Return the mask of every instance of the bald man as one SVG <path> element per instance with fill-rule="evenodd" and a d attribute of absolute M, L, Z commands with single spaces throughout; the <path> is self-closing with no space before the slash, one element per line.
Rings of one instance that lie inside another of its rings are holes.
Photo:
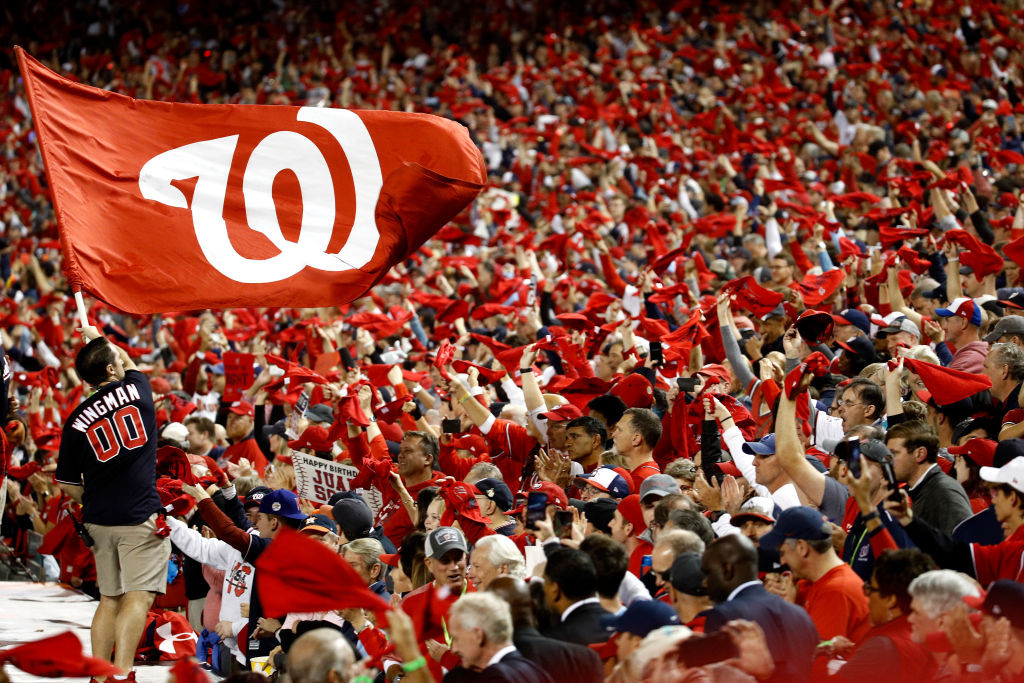
<path fill-rule="evenodd" d="M 556 681 L 569 681 L 585 683 L 599 683 L 604 680 L 604 671 L 600 660 L 596 653 L 588 647 L 544 637 L 537 631 L 532 601 L 528 585 L 521 579 L 501 575 L 492 581 L 487 589 L 509 604 L 513 622 L 513 643 L 522 655 L 542 668 Z"/>
<path fill-rule="evenodd" d="M 296 639 L 288 651 L 286 668 L 291 683 L 348 683 L 354 660 L 354 655 L 350 645 L 340 631 L 329 628 L 319 628 L 307 632 Z"/>
<path fill-rule="evenodd" d="M 757 622 L 764 632 L 769 650 L 773 655 L 776 667 L 770 681 L 810 680 L 813 655 L 818 642 L 817 629 L 805 610 L 767 591 L 758 579 L 758 551 L 749 539 L 739 534 L 733 534 L 716 540 L 709 545 L 702 558 L 701 568 L 705 574 L 708 594 L 716 606 L 706 613 L 705 633 L 714 633 L 733 620 L 744 619 Z"/>

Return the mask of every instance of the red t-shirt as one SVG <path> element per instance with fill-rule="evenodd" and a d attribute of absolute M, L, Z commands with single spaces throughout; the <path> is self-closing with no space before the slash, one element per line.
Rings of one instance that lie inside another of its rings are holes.
<path fill-rule="evenodd" d="M 868 610 L 868 599 L 863 590 L 863 581 L 850 566 L 844 563 L 830 570 L 823 576 L 808 587 L 801 602 L 817 628 L 820 638 L 825 641 L 839 635 L 858 643 L 871 627 Z"/>
<path fill-rule="evenodd" d="M 261 478 L 264 476 L 264 471 L 269 463 L 259 446 L 254 437 L 247 437 L 241 441 L 228 447 L 223 454 L 224 460 L 236 464 L 238 464 L 242 458 L 248 459 Z"/>
<path fill-rule="evenodd" d="M 631 471 L 632 476 L 636 492 L 639 493 L 640 487 L 644 479 L 655 474 L 661 474 L 661 469 L 654 460 L 650 460 L 641 464 Z"/>

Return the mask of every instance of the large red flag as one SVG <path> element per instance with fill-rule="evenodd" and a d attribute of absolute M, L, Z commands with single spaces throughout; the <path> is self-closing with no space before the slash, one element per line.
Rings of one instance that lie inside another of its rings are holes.
<path fill-rule="evenodd" d="M 383 277 L 390 267 L 418 248 L 475 198 L 486 178 L 482 155 L 459 123 L 430 115 L 308 107 L 186 104 L 138 100 L 65 80 L 16 47 L 57 215 L 70 283 L 123 310 L 139 314 L 188 309 L 263 306 L 313 307 L 340 304 L 356 299 Z"/>

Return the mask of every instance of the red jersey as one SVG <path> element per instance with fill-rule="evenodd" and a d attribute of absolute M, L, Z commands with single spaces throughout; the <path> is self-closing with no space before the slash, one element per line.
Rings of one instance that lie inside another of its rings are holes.
<path fill-rule="evenodd" d="M 499 469 L 505 482 L 514 493 L 521 488 L 524 467 L 530 462 L 539 445 L 537 441 L 528 432 L 526 428 L 507 420 L 496 419 L 489 430 L 484 436 L 488 443 L 492 461 Z"/>

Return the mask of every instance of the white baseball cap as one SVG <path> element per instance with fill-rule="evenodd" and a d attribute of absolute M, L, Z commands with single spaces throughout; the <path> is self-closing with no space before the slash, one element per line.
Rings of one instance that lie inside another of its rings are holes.
<path fill-rule="evenodd" d="M 993 467 L 984 467 L 980 468 L 980 476 L 982 480 L 993 483 L 997 483 L 1008 484 L 1019 492 L 1024 493 L 1024 456 L 1018 456 L 1001 467 L 997 468 Z"/>

